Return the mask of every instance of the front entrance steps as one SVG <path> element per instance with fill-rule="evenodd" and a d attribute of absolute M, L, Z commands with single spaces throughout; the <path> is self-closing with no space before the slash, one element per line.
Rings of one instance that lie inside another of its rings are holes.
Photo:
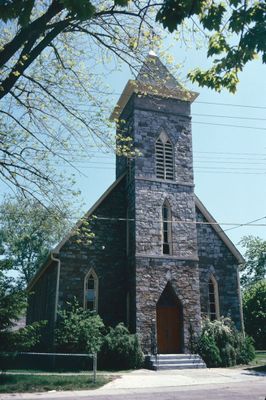
<path fill-rule="evenodd" d="M 199 355 L 195 354 L 158 354 L 157 356 L 153 355 L 146 356 L 146 365 L 148 369 L 157 370 L 166 370 L 179 369 L 206 368 L 206 364 Z"/>

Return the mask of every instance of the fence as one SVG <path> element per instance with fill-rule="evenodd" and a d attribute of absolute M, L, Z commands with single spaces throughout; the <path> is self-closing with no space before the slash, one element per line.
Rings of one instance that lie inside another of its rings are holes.
<path fill-rule="evenodd" d="M 1 361 L 0 369 L 5 370 L 9 369 L 24 368 L 49 369 L 62 368 L 66 369 L 70 366 L 68 363 L 70 358 L 71 362 L 71 369 L 76 368 L 81 364 L 84 368 L 84 363 L 79 362 L 82 359 L 92 359 L 93 379 L 94 384 L 97 378 L 97 353 L 93 354 L 83 354 L 61 353 L 51 353 L 29 352 L 18 352 L 16 353 L 1 353 L 0 356 Z M 73 359 L 75 361 L 73 364 Z"/>

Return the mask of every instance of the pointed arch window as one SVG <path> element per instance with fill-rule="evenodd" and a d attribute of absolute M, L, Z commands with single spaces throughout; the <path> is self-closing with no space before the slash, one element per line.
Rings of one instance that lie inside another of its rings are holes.
<path fill-rule="evenodd" d="M 162 240 L 163 254 L 171 254 L 172 252 L 172 218 L 170 205 L 166 199 L 162 207 Z"/>
<path fill-rule="evenodd" d="M 173 146 L 165 132 L 162 132 L 156 142 L 156 146 L 155 150 L 156 156 L 156 177 L 160 179 L 171 180 L 175 179 L 174 178 L 173 155 Z"/>
<path fill-rule="evenodd" d="M 218 319 L 219 319 L 219 304 L 218 285 L 216 279 L 215 280 L 214 276 L 211 276 L 208 283 L 208 287 L 209 305 L 209 317 L 211 321 Z"/>
<path fill-rule="evenodd" d="M 90 311 L 93 311 L 98 312 L 98 278 L 94 270 L 92 269 L 91 269 L 86 276 L 84 282 L 84 308 Z"/>

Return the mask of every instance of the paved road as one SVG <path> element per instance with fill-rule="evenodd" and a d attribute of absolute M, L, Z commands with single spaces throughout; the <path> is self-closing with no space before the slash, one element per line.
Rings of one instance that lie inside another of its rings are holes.
<path fill-rule="evenodd" d="M 8 394 L 0 394 L 0 400 L 75 400 L 90 399 L 99 400 L 266 400 L 266 375 L 255 373 L 246 369 L 212 369 L 165 371 L 157 371 L 139 370 L 124 374 L 99 389 L 67 392 L 24 393 Z"/>
<path fill-rule="evenodd" d="M 98 400 L 139 400 L 266 400 L 266 380 L 263 382 L 254 382 L 246 384 L 241 383 L 225 385 L 218 385 L 212 386 L 206 385 L 198 387 L 194 386 L 193 387 L 179 388 L 174 387 L 172 388 L 165 388 L 162 390 L 157 390 L 149 389 L 144 392 L 142 390 L 132 394 L 107 395 L 94 397 Z"/>
<path fill-rule="evenodd" d="M 64 393 L 58 393 L 53 397 L 52 393 L 47 393 L 45 397 L 39 394 L 33 395 L 32 393 L 30 397 L 19 397 L 19 395 L 14 396 L 17 399 L 38 399 L 45 398 L 51 400 L 83 400 L 87 399 L 104 400 L 266 400 L 266 378 L 255 381 L 257 382 L 238 383 L 203 385 L 196 385 L 188 387 L 156 388 L 146 388 L 131 390 L 133 389 L 122 389 L 110 390 L 111 393 L 102 394 L 97 391 L 93 393 L 93 391 L 85 393 L 74 392 L 66 394 Z M 3 398 L 0 394 L 0 400 Z"/>

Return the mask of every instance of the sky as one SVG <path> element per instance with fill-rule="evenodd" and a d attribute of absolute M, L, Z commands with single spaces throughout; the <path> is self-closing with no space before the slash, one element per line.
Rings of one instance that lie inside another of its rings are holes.
<path fill-rule="evenodd" d="M 266 81 L 265 75 L 266 69 L 258 60 L 248 64 L 240 76 L 240 83 L 236 94 L 232 95 L 225 91 L 219 93 L 187 83 L 188 88 L 198 92 L 199 96 L 192 106 L 192 126 L 195 192 L 232 241 L 241 249 L 238 243 L 244 235 L 256 235 L 266 240 Z M 84 210 L 88 210 L 99 197 L 115 179 L 115 156 L 94 153 L 94 157 L 87 164 L 82 166 L 82 172 L 87 176 L 77 176 L 77 183 L 85 203 Z M 174 58 L 174 63 L 183 63 L 180 72 L 181 79 L 193 68 L 206 65 L 206 53 L 202 50 L 198 51 L 176 45 L 171 50 L 171 54 Z M 128 68 L 125 67 L 122 72 L 116 72 L 106 75 L 106 81 L 113 90 L 117 100 L 128 80 L 133 78 Z M 265 226 L 239 226 L 261 218 L 256 224 L 264 224 Z"/>

